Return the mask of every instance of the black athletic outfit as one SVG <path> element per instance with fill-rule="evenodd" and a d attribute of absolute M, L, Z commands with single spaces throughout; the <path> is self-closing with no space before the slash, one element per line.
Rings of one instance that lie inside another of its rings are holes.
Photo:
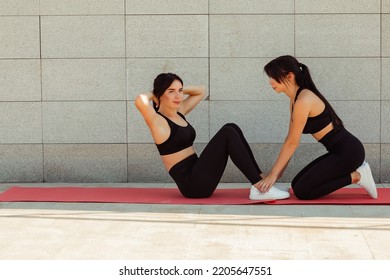
<path fill-rule="evenodd" d="M 365 156 L 365 151 L 361 142 L 343 127 L 338 127 L 326 134 L 319 142 L 324 145 L 328 152 L 320 157 L 314 160 L 296 175 L 292 182 L 292 187 L 297 198 L 305 200 L 318 198 L 324 196 L 352 183 L 350 174 L 358 168 L 363 163 Z M 313 117 L 309 117 L 302 133 L 309 134 L 313 134 L 323 129 L 332 121 L 329 110 L 326 106 L 324 110 L 320 115 Z M 300 88 L 296 94 L 295 101 L 302 89 Z"/>
<path fill-rule="evenodd" d="M 259 183 L 261 171 L 256 162 L 252 152 L 240 128 L 236 124 L 230 123 L 223 126 L 210 141 L 201 153 L 199 157 L 195 154 L 191 155 L 173 166 L 169 171 L 170 176 L 173 178 L 183 196 L 190 198 L 205 198 L 211 196 L 219 183 L 225 169 L 229 156 L 233 162 L 241 171 L 252 184 Z M 196 135 L 194 128 L 187 122 L 187 126 L 183 127 L 178 125 L 160 113 L 158 113 L 166 119 L 171 129 L 171 133 L 169 137 L 164 143 L 156 145 L 161 155 L 171 154 L 177 152 L 193 145 Z M 182 114 L 178 113 L 184 120 L 186 119 Z"/>

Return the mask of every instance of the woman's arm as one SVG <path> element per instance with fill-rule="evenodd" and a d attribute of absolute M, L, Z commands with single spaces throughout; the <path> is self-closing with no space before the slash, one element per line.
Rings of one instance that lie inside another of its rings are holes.
<path fill-rule="evenodd" d="M 151 103 L 151 101 L 155 98 L 152 92 L 148 92 L 146 93 L 142 93 L 136 97 L 135 101 L 135 105 L 142 115 L 145 120 L 145 121 L 149 127 L 153 124 L 157 116 L 157 114 Z"/>
<path fill-rule="evenodd" d="M 267 192 L 283 174 L 291 158 L 299 145 L 300 139 L 310 111 L 311 106 L 310 102 L 307 102 L 303 97 L 297 100 L 294 106 L 294 111 L 291 118 L 290 122 L 289 131 L 277 159 L 274 164 L 269 174 L 262 180 L 261 180 L 259 185 L 257 186 L 261 192 Z"/>
<path fill-rule="evenodd" d="M 206 90 L 205 86 L 187 86 L 183 88 L 183 93 L 188 96 L 188 97 L 184 99 L 181 105 L 178 110 L 181 113 L 185 115 L 187 114 L 195 108 L 203 99 L 206 95 Z"/>
<path fill-rule="evenodd" d="M 170 133 L 170 129 L 166 121 L 161 116 L 156 113 L 155 109 L 151 103 L 152 100 L 158 102 L 155 96 L 150 92 L 146 92 L 148 93 L 143 93 L 136 97 L 135 101 L 135 105 L 142 115 L 151 132 L 153 138 L 156 143 L 162 143 L 168 138 Z"/>

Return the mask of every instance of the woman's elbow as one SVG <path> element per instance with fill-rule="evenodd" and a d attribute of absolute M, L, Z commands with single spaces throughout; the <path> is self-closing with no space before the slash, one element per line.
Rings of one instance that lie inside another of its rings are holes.
<path fill-rule="evenodd" d="M 140 95 L 136 97 L 134 101 L 134 105 L 136 106 L 136 108 L 140 109 L 138 108 L 142 107 L 142 99 Z"/>
<path fill-rule="evenodd" d="M 202 96 L 203 99 L 206 95 L 206 87 L 203 85 L 202 85 L 198 87 L 198 91 L 200 96 Z"/>
<path fill-rule="evenodd" d="M 289 140 L 288 139 L 285 141 L 285 145 L 290 148 L 294 150 L 294 151 L 298 148 L 300 143 L 299 141 Z"/>
<path fill-rule="evenodd" d="M 137 96 L 134 101 L 135 106 L 139 109 L 148 105 L 149 103 L 148 97 L 146 95 L 142 94 L 141 94 Z"/>

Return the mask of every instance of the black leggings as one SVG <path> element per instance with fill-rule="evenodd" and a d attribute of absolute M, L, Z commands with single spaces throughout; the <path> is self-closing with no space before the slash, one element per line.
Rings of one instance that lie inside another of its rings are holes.
<path fill-rule="evenodd" d="M 316 159 L 308 165 L 296 175 L 292 182 L 292 186 L 294 193 L 298 199 L 307 200 L 318 198 L 324 196 L 352 183 L 350 174 L 358 168 L 363 163 L 365 156 L 365 151 L 361 142 L 344 128 L 336 132 L 333 130 L 323 137 L 319 142 L 325 146 L 328 152 L 322 156 Z"/>
<path fill-rule="evenodd" d="M 183 196 L 190 198 L 205 198 L 211 196 L 219 183 L 227 164 L 229 155 L 232 161 L 252 184 L 259 183 L 261 171 L 256 162 L 252 152 L 240 128 L 236 124 L 230 123 L 223 126 L 210 141 L 198 158 L 196 154 L 192 155 L 176 164 L 170 169 L 169 173 L 176 183 Z"/>

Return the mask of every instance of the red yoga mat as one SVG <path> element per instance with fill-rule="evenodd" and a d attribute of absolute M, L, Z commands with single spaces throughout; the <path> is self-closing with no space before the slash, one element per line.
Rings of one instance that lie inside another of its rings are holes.
<path fill-rule="evenodd" d="M 256 204 L 263 203 L 279 205 L 306 204 L 325 204 L 334 205 L 338 204 L 351 205 L 385 205 L 390 204 L 390 189 L 382 188 L 378 188 L 378 199 L 371 199 L 364 189 L 360 188 L 344 188 L 324 197 L 313 200 L 299 200 L 292 194 L 290 199 L 269 201 L 256 201 L 248 199 L 249 189 L 217 189 L 211 197 L 202 199 L 191 199 L 183 197 L 176 188 L 126 188 L 104 187 L 32 187 L 14 186 L 0 194 L 0 202 L 77 202 L 114 203 L 132 203 L 155 204 L 184 204 L 235 205 Z"/>

